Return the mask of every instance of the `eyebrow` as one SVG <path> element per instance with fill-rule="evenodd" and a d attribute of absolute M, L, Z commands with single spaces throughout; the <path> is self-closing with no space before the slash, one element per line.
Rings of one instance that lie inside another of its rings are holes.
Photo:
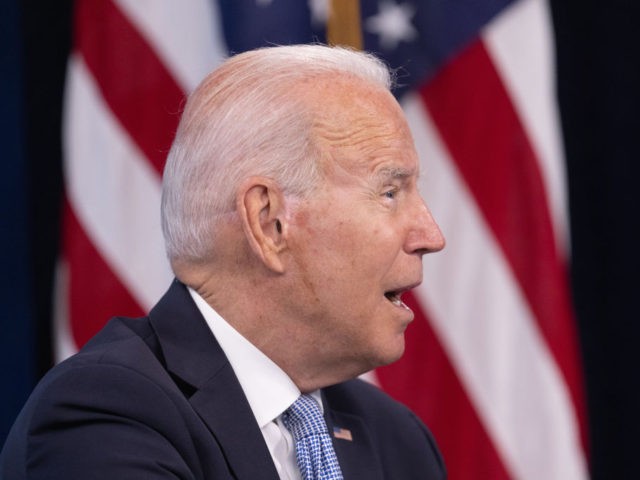
<path fill-rule="evenodd" d="M 374 176 L 381 178 L 404 179 L 408 178 L 415 175 L 417 178 L 418 172 L 414 169 L 409 169 L 401 167 L 385 167 L 374 173 Z"/>

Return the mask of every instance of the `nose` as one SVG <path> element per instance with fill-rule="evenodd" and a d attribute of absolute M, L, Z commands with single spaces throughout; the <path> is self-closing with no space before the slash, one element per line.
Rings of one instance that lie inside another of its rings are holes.
<path fill-rule="evenodd" d="M 425 202 L 420 198 L 416 206 L 416 211 L 412 212 L 409 219 L 410 226 L 405 245 L 405 251 L 410 254 L 416 253 L 420 255 L 437 252 L 441 250 L 445 247 L 445 239 L 440 229 Z"/>

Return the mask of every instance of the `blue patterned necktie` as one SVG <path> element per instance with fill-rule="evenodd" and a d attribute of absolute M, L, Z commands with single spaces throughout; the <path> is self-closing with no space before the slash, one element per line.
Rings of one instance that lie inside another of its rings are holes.
<path fill-rule="evenodd" d="M 303 480 L 342 480 L 343 476 L 328 432 L 327 426 L 317 403 L 310 395 L 302 394 L 282 415 L 282 420 L 285 426 L 291 433 L 295 442 L 296 458 Z"/>

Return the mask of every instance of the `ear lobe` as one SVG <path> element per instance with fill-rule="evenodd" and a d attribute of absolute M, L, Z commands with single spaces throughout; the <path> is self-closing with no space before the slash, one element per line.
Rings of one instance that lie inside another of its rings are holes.
<path fill-rule="evenodd" d="M 284 219 L 284 196 L 276 184 L 270 179 L 259 177 L 250 177 L 243 184 L 238 193 L 237 202 L 237 207 L 248 244 L 252 250 L 268 269 L 278 273 L 284 273 L 284 264 L 280 255 L 286 248 Z"/>

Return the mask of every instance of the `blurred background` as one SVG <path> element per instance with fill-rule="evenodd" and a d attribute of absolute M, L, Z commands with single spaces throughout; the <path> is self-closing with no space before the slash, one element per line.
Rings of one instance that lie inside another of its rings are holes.
<path fill-rule="evenodd" d="M 407 299 L 417 316 L 407 333 L 407 353 L 403 360 L 372 375 L 373 381 L 414 409 L 431 427 L 443 451 L 451 479 L 636 478 L 636 442 L 640 435 L 640 321 L 635 297 L 638 286 L 639 178 L 640 40 L 637 27 L 639 8 L 633 1 L 554 0 L 362 1 L 276 0 L 89 0 L 71 1 L 3 0 L 0 10 L 2 183 L 0 367 L 4 386 L 0 402 L 0 442 L 37 381 L 55 363 L 79 348 L 111 315 L 142 315 L 166 288 L 171 277 L 162 254 L 158 207 L 160 174 L 185 95 L 226 55 L 263 45 L 331 41 L 373 51 L 399 71 L 396 94 L 409 116 L 423 166 L 425 195 L 448 239 L 447 252 L 425 260 L 425 283 Z"/>

